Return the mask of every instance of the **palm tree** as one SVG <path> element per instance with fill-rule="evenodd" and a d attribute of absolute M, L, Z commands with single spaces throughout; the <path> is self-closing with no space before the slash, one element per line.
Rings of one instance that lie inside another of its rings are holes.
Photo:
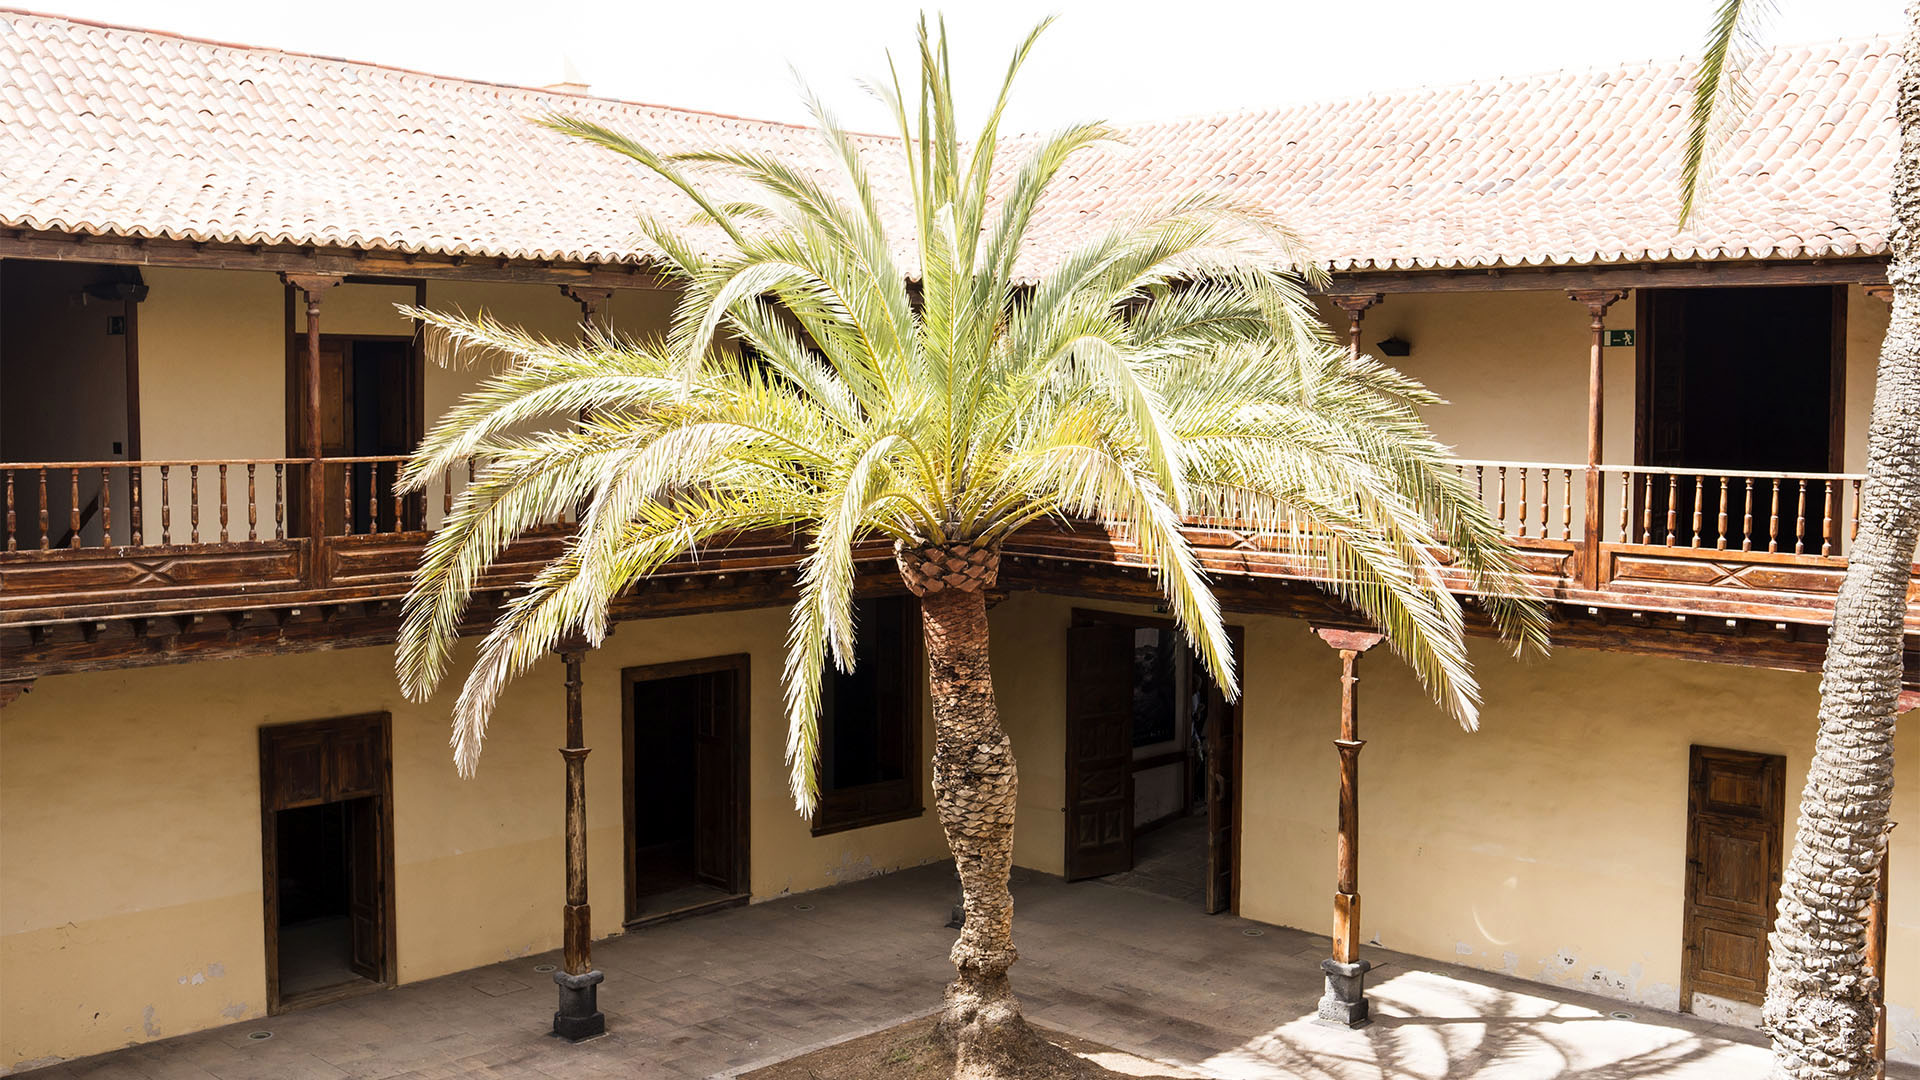
<path fill-rule="evenodd" d="M 851 665 L 856 542 L 891 537 L 900 578 L 921 603 L 936 739 L 932 768 L 937 810 L 963 883 L 965 923 L 951 954 L 957 970 L 938 1029 L 965 1075 L 1013 1075 L 1024 1055 L 1047 1052 L 1025 1026 L 1009 984 L 1015 757 L 995 711 L 986 603 L 1007 537 L 1042 519 L 1078 519 L 1116 526 L 1151 564 L 1180 628 L 1219 684 L 1233 694 L 1237 680 L 1218 605 L 1180 526 L 1184 514 L 1238 519 L 1322 566 L 1332 590 L 1381 627 L 1447 711 L 1471 728 L 1479 697 L 1464 648 L 1464 618 L 1434 555 L 1443 536 L 1513 646 L 1545 645 L 1545 610 L 1525 593 L 1504 536 L 1414 410 L 1438 400 L 1415 381 L 1335 346 L 1315 317 L 1302 280 L 1319 276 L 1289 233 L 1260 213 L 1199 193 L 1088 238 L 1036 277 L 1020 261 L 1035 210 L 1071 155 L 1115 136 L 1105 124 L 1079 124 L 1028 144 L 1016 169 L 995 171 L 999 124 L 1013 80 L 1045 23 L 1022 42 L 977 139 L 958 137 L 945 36 L 921 20 L 916 97 L 895 78 L 875 90 L 900 127 L 896 165 L 911 191 L 913 235 L 896 249 L 860 148 L 810 96 L 819 136 L 840 169 L 833 186 L 778 156 L 727 147 L 666 156 L 606 127 L 555 115 L 546 126 L 624 154 L 672 184 L 696 207 L 701 239 L 654 218 L 642 226 L 684 294 L 665 338 L 552 343 L 492 322 L 419 311 L 444 349 L 505 359 L 505 368 L 447 413 L 424 442 L 404 476 L 416 488 L 476 453 L 490 462 L 430 543 L 408 599 L 396 664 L 407 693 L 423 700 L 441 679 L 474 581 L 515 535 L 579 506 L 577 534 L 486 633 L 454 711 L 457 768 L 470 774 L 500 689 L 568 634 L 604 637 L 609 600 L 671 559 L 742 530 L 794 529 L 807 538 L 784 669 L 791 790 L 802 814 L 815 807 L 819 695 L 826 664 Z M 725 181 L 728 199 L 709 194 L 709 177 Z"/>
<path fill-rule="evenodd" d="M 1920 6 L 1911 7 L 1897 102 L 1902 149 L 1894 172 L 1890 323 L 1879 357 L 1857 534 L 1836 602 L 1822 680 L 1818 730 L 1770 944 L 1768 989 L 1762 1020 L 1773 1041 L 1775 1075 L 1800 1080 L 1873 1077 L 1877 987 L 1865 974 L 1866 909 L 1882 865 L 1893 782 L 1893 735 L 1903 672 L 1903 648 L 1909 575 L 1920 533 L 1920 268 L 1913 245 L 1920 231 L 1920 63 Z M 1721 0 L 1698 70 L 1683 178 L 1682 225 L 1710 172 L 1707 161 L 1718 130 L 1736 120 L 1742 87 L 1735 56 L 1767 6 L 1760 0 Z"/>

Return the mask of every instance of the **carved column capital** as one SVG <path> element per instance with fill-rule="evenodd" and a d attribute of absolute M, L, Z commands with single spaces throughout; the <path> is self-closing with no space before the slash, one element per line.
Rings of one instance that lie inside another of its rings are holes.
<path fill-rule="evenodd" d="M 1352 316 L 1358 318 L 1367 308 L 1384 301 L 1384 293 L 1362 293 L 1340 294 L 1327 294 L 1327 299 L 1336 306 L 1348 312 Z"/>
<path fill-rule="evenodd" d="M 309 304 L 317 304 L 321 296 L 328 290 L 343 283 L 344 277 L 337 275 L 311 274 L 283 272 L 279 275 L 284 282 L 300 290 L 305 294 Z"/>
<path fill-rule="evenodd" d="M 1594 325 L 1598 328 L 1608 308 L 1613 304 L 1625 298 L 1627 294 L 1625 290 L 1592 289 L 1588 290 L 1568 290 L 1569 299 L 1586 306 L 1594 321 Z"/>
<path fill-rule="evenodd" d="M 561 285 L 557 286 L 563 294 L 580 306 L 582 313 L 582 323 L 591 323 L 610 301 L 615 289 L 609 287 L 593 287 L 573 285 Z"/>
<path fill-rule="evenodd" d="M 1312 631 L 1331 647 L 1343 652 L 1363 653 L 1383 642 L 1385 636 L 1377 632 L 1334 627 L 1316 627 Z"/>

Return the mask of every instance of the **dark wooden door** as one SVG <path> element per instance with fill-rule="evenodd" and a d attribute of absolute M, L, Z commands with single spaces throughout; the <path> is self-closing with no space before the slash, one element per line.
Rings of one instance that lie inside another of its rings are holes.
<path fill-rule="evenodd" d="M 349 967 L 364 978 L 389 984 L 396 979 L 393 867 L 390 717 L 385 712 L 260 728 L 263 874 L 268 1011 L 278 1011 L 282 1003 L 279 980 L 280 868 L 277 814 L 324 804 L 346 803 L 347 893 L 352 940 Z"/>
<path fill-rule="evenodd" d="M 1071 881 L 1129 870 L 1133 860 L 1132 729 L 1134 628 L 1127 626 L 1097 624 L 1069 627 L 1066 699 L 1066 879 Z"/>
<path fill-rule="evenodd" d="M 383 872 L 381 856 L 382 839 L 376 798 L 359 798 L 348 803 L 347 835 L 349 868 L 348 912 L 351 929 L 350 969 L 363 978 L 378 981 L 383 978 L 384 957 Z"/>
<path fill-rule="evenodd" d="M 1206 747 L 1206 791 L 1208 866 L 1204 904 L 1208 914 L 1230 911 L 1235 903 L 1233 886 L 1236 874 L 1237 820 L 1238 795 L 1237 791 L 1240 709 L 1238 703 L 1229 703 L 1219 689 L 1208 680 Z M 1245 652 L 1239 627 L 1228 628 L 1237 664 Z M 1195 676 L 1204 676 L 1204 668 L 1196 661 Z"/>
<path fill-rule="evenodd" d="M 1690 1012 L 1695 991 L 1761 1005 L 1767 981 L 1768 936 L 1773 925 L 1783 863 L 1784 757 L 1696 746 L 1691 747 L 1681 1008 Z"/>
<path fill-rule="evenodd" d="M 738 831 L 734 811 L 738 799 L 733 782 L 734 771 L 731 720 L 734 710 L 732 677 L 727 672 L 717 672 L 700 679 L 694 723 L 695 807 L 694 878 L 700 883 L 733 892 L 734 841 Z"/>

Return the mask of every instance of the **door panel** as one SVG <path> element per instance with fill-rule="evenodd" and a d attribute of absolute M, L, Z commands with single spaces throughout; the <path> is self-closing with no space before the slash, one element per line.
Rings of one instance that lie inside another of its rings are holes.
<path fill-rule="evenodd" d="M 1067 738 L 1066 877 L 1071 881 L 1123 871 L 1132 867 L 1132 704 L 1134 629 L 1127 626 L 1093 625 L 1068 628 Z"/>
<path fill-rule="evenodd" d="M 1777 904 L 1783 852 L 1784 757 L 1696 746 L 1691 749 L 1687 865 L 1681 1007 L 1690 1011 L 1694 990 L 1756 1004 L 1763 1002 L 1767 977 L 1767 943 Z"/>
<path fill-rule="evenodd" d="M 348 813 L 348 834 L 350 879 L 348 892 L 352 945 L 349 967 L 361 977 L 377 981 L 383 977 L 385 936 L 382 908 L 383 889 L 380 824 L 376 798 L 354 799 Z"/>
<path fill-rule="evenodd" d="M 357 728 L 345 727 L 335 733 L 332 742 L 332 773 L 329 798 L 335 800 L 378 795 L 381 787 L 381 727 L 376 724 Z"/>
<path fill-rule="evenodd" d="M 1205 734 L 1207 789 L 1208 865 L 1204 909 L 1209 914 L 1225 913 L 1234 906 L 1233 885 L 1236 876 L 1235 849 L 1237 793 L 1235 786 L 1239 738 L 1240 710 L 1237 703 L 1229 703 L 1209 678 L 1207 702 L 1207 729 Z M 1244 654 L 1238 627 L 1229 629 L 1229 637 L 1234 649 L 1236 665 Z M 1205 677 L 1205 667 L 1195 661 L 1194 677 Z"/>
<path fill-rule="evenodd" d="M 329 733 L 323 729 L 273 734 L 268 754 L 270 787 L 268 797 L 272 809 L 285 809 L 328 802 L 329 772 L 328 749 Z"/>
<path fill-rule="evenodd" d="M 728 673 L 720 672 L 701 679 L 694 740 L 696 817 L 693 877 L 702 884 L 733 891 L 733 838 L 735 834 L 732 748 L 733 682 Z"/>

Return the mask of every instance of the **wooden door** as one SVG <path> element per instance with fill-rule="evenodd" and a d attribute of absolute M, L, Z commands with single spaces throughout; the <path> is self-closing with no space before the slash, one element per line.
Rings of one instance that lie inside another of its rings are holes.
<path fill-rule="evenodd" d="M 1206 790 L 1208 862 L 1204 908 L 1209 915 L 1230 911 L 1235 905 L 1238 793 L 1237 789 L 1240 710 L 1238 703 L 1228 702 L 1219 688 L 1208 681 L 1206 746 Z M 1245 651 L 1242 645 L 1243 634 L 1238 627 L 1229 627 L 1229 638 L 1238 664 Z M 1195 661 L 1195 675 L 1204 677 L 1204 667 Z"/>
<path fill-rule="evenodd" d="M 383 871 L 381 855 L 382 841 L 376 798 L 359 798 L 349 802 L 347 835 L 349 870 L 348 910 L 351 933 L 350 968 L 363 978 L 379 981 L 383 978 L 384 958 Z"/>
<path fill-rule="evenodd" d="M 1754 1004 L 1763 1003 L 1767 980 L 1768 937 L 1774 921 L 1783 864 L 1784 757 L 1696 746 L 1691 747 L 1681 1008 L 1690 1012 L 1695 991 Z"/>
<path fill-rule="evenodd" d="M 1132 731 L 1134 629 L 1130 626 L 1096 624 L 1069 627 L 1066 699 L 1066 879 L 1072 881 L 1129 870 L 1133 862 Z"/>
<path fill-rule="evenodd" d="M 390 716 L 384 712 L 333 719 L 262 727 L 260 731 L 263 879 L 268 1010 L 275 1013 L 281 1006 L 279 971 L 280 874 L 277 815 L 284 811 L 331 803 L 347 803 L 348 914 L 352 932 L 351 968 L 369 981 L 391 983 L 396 978 L 393 864 Z"/>
<path fill-rule="evenodd" d="M 733 683 L 727 672 L 716 672 L 699 679 L 694 737 L 695 801 L 694 875 L 696 882 L 733 892 L 733 842 L 737 829 L 734 819 L 733 756 L 730 721 L 734 707 L 732 699 Z"/>

